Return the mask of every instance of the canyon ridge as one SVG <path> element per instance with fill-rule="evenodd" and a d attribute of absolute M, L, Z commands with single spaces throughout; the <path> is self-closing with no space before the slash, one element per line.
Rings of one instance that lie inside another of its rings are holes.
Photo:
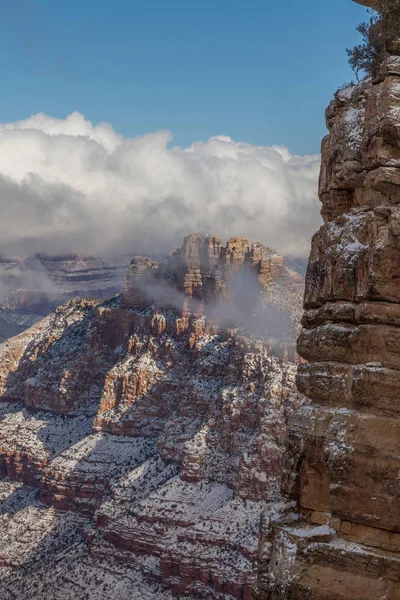
<path fill-rule="evenodd" d="M 103 300 L 72 299 L 33 327 L 1 345 L 0 392 L 1 396 L 0 455 L 3 549 L 0 558 L 0 597 L 5 598 L 170 598 L 171 594 L 190 597 L 251 599 L 257 576 L 260 518 L 267 506 L 282 504 L 282 474 L 288 418 L 303 400 L 295 386 L 297 354 L 295 349 L 304 283 L 302 276 L 286 267 L 282 256 L 256 242 L 250 247 L 244 238 L 231 238 L 225 246 L 219 238 L 192 233 L 164 265 L 145 257 L 135 257 L 128 269 L 122 294 Z"/>

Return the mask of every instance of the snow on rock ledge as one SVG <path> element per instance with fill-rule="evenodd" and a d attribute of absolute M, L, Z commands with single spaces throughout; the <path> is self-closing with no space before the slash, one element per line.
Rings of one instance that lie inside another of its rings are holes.
<path fill-rule="evenodd" d="M 29 591 L 45 589 L 48 598 L 71 599 L 63 579 L 75 578 L 71 587 L 80 598 L 86 581 L 99 588 L 97 597 L 106 598 L 120 571 L 122 582 L 113 597 L 126 600 L 126 578 L 132 579 L 132 588 L 143 598 L 170 598 L 170 592 L 196 597 L 250 599 L 255 582 L 260 514 L 268 503 L 280 502 L 284 445 L 288 417 L 302 400 L 295 388 L 296 357 L 293 328 L 297 327 L 302 277 L 286 269 L 283 259 L 266 247 L 233 237 L 223 249 L 219 239 L 195 234 L 187 237 L 181 249 L 172 253 L 166 266 L 136 256 L 129 270 L 123 295 L 106 300 L 71 300 L 28 331 L 0 346 L 0 472 L 8 486 L 11 480 L 37 488 L 37 494 L 19 491 L 15 517 L 0 521 L 0 530 L 8 540 L 10 526 L 25 543 L 26 557 L 14 556 L 12 544 L 0 570 L 0 597 L 12 589 L 15 597 L 23 597 L 25 577 L 29 577 Z M 35 562 L 35 553 L 54 574 L 54 585 Z M 52 531 L 63 531 L 71 525 L 71 532 L 58 545 Z M 70 563 L 78 555 L 82 570 Z M 31 527 L 39 513 L 37 527 Z"/>

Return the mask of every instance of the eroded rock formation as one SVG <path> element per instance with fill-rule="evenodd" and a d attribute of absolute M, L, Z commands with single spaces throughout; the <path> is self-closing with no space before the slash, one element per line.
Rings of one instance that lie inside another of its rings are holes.
<path fill-rule="evenodd" d="M 4 495 L 5 516 L 0 526 L 4 539 L 13 539 L 0 556 L 0 598 L 49 599 L 90 598 L 169 598 L 171 593 L 193 597 L 250 599 L 255 582 L 260 515 L 269 503 L 280 503 L 283 452 L 287 418 L 302 400 L 294 385 L 296 362 L 293 332 L 297 326 L 302 278 L 285 267 L 283 259 L 267 248 L 234 237 L 224 246 L 220 239 L 194 234 L 161 265 L 145 257 L 135 257 L 127 273 L 123 294 L 106 301 L 72 300 L 23 334 L 0 346 L 0 475 L 0 494 Z"/>
<path fill-rule="evenodd" d="M 338 92 L 326 112 L 329 135 L 323 140 L 320 191 L 324 224 L 313 239 L 306 281 L 304 327 L 298 343 L 299 354 L 307 361 L 299 366 L 297 380 L 298 390 L 312 400 L 312 405 L 301 407 L 290 423 L 286 487 L 287 496 L 297 502 L 298 511 L 283 509 L 279 514 L 265 513 L 261 541 L 261 569 L 257 598 L 277 599 L 397 600 L 400 596 L 400 209 L 400 56 L 390 56 L 382 65 L 377 77 Z"/>

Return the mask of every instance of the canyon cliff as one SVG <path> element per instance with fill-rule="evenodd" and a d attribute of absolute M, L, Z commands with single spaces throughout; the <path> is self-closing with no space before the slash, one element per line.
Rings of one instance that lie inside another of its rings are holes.
<path fill-rule="evenodd" d="M 355 600 L 396 600 L 400 598 L 400 406 L 399 402 L 400 384 L 400 56 L 392 55 L 383 62 L 377 76 L 338 92 L 325 113 L 329 134 L 322 142 L 322 163 L 319 189 L 324 223 L 313 239 L 307 274 L 304 304 L 303 329 L 298 341 L 298 352 L 305 361 L 298 366 L 297 389 L 312 401 L 294 413 L 289 423 L 284 486 L 287 499 L 296 501 L 297 510 L 280 514 L 265 512 L 260 540 L 260 575 L 256 597 L 260 599 Z"/>
<path fill-rule="evenodd" d="M 6 599 L 106 599 L 190 597 L 249 600 L 256 582 L 260 516 L 268 506 L 280 506 L 287 420 L 303 401 L 295 386 L 297 355 L 295 346 L 304 280 L 285 266 L 283 258 L 257 242 L 250 246 L 244 238 L 231 238 L 225 246 L 219 238 L 192 233 L 163 265 L 147 257 L 135 257 L 128 269 L 122 294 L 106 300 L 71 300 L 24 333 L 0 345 L 0 483 L 2 548 L 0 558 L 0 597 Z"/>

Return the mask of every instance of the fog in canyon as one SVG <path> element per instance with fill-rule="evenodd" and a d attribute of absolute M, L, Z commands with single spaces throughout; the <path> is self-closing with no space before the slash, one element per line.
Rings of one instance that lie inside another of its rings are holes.
<path fill-rule="evenodd" d="M 263 147 L 235 141 L 225 136 L 212 137 L 207 141 L 197 141 L 187 148 L 173 147 L 171 132 L 159 131 L 131 139 L 118 135 L 108 123 L 93 124 L 76 111 L 63 120 L 39 113 L 23 121 L 0 125 L 0 255 L 30 256 L 42 251 L 54 255 L 69 253 L 102 256 L 156 252 L 160 254 L 170 249 L 189 231 L 217 232 L 227 239 L 232 235 L 239 234 L 275 247 L 281 254 L 305 258 L 309 251 L 311 235 L 320 224 L 317 184 L 320 156 L 295 156 L 282 146 Z"/>

